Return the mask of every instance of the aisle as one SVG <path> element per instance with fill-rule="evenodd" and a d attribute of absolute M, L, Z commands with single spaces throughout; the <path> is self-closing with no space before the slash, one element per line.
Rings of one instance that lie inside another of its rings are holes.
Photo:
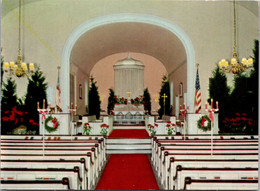
<path fill-rule="evenodd" d="M 149 135 L 145 129 L 114 129 L 110 135 L 109 134 L 109 138 L 149 138 Z"/>
<path fill-rule="evenodd" d="M 115 154 L 110 156 L 106 167 L 96 188 L 96 190 L 148 190 L 150 189 L 155 190 L 159 190 L 148 156 L 144 154 Z"/>

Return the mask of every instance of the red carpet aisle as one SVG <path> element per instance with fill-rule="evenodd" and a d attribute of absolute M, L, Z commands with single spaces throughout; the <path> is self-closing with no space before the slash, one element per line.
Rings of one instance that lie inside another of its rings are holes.
<path fill-rule="evenodd" d="M 110 133 L 109 138 L 149 138 L 149 135 L 145 129 L 117 129 L 113 130 L 111 134 Z"/>
<path fill-rule="evenodd" d="M 109 160 L 102 176 L 97 186 L 96 190 L 148 190 L 150 189 L 155 190 L 159 190 L 148 156 L 144 154 L 115 154 L 110 156 Z"/>

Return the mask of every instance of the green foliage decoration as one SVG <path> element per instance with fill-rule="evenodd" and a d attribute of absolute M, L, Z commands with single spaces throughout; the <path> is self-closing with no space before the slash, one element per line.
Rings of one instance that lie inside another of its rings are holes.
<path fill-rule="evenodd" d="M 159 114 L 159 118 L 163 118 L 162 117 L 164 113 L 165 110 L 165 115 L 169 115 L 171 114 L 170 97 L 170 90 L 169 81 L 166 75 L 164 75 L 162 79 L 161 89 L 159 95 L 160 95 L 159 102 L 160 108 L 158 112 Z M 165 100 L 165 109 L 164 106 L 164 98 L 162 97 L 164 94 L 168 97 Z"/>
<path fill-rule="evenodd" d="M 144 91 L 143 96 L 143 100 L 144 110 L 148 113 L 146 114 L 151 115 L 151 99 L 150 94 L 148 89 L 147 87 Z"/>
<path fill-rule="evenodd" d="M 89 105 L 88 103 L 89 109 L 89 115 L 95 115 L 97 120 L 98 118 L 99 120 L 101 108 L 100 107 L 101 101 L 100 103 L 100 98 L 98 90 L 98 87 L 96 86 L 96 82 L 93 77 L 90 78 L 91 82 L 89 92 Z"/>

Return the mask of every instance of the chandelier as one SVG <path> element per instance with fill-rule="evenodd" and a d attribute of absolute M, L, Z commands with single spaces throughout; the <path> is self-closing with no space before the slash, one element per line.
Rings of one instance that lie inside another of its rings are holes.
<path fill-rule="evenodd" d="M 236 5 L 235 0 L 233 1 L 234 19 L 234 40 L 233 53 L 233 57 L 231 60 L 231 64 L 229 64 L 229 62 L 224 59 L 220 60 L 218 64 L 221 70 L 227 73 L 233 72 L 231 73 L 235 74 L 238 74 L 243 72 L 248 69 L 252 67 L 253 63 L 253 59 L 252 58 L 246 59 L 247 58 L 242 58 L 241 63 L 238 61 L 237 54 L 236 34 Z"/>
<path fill-rule="evenodd" d="M 17 63 L 13 62 L 15 61 L 8 62 L 4 62 L 4 65 L 3 65 L 5 73 L 9 76 L 10 76 L 14 75 L 18 77 L 18 78 L 26 76 L 30 77 L 34 72 L 34 64 L 32 63 L 26 64 L 28 63 L 22 62 L 21 51 L 20 45 L 21 35 L 21 0 L 19 0 L 19 33 L 18 40 L 19 38 L 18 50 L 18 54 Z"/>

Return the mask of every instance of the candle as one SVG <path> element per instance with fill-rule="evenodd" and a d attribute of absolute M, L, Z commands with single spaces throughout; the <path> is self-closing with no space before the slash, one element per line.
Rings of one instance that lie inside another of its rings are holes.
<path fill-rule="evenodd" d="M 41 109 L 39 107 L 39 102 L 37 102 L 37 109 Z"/>
<path fill-rule="evenodd" d="M 211 99 L 211 109 L 213 109 L 213 99 Z"/>
<path fill-rule="evenodd" d="M 185 104 L 183 104 L 183 109 L 185 109 Z"/>
<path fill-rule="evenodd" d="M 181 104 L 180 106 L 180 111 L 181 109 Z"/>
<path fill-rule="evenodd" d="M 218 105 L 218 101 L 216 101 L 216 109 L 219 109 Z"/>
<path fill-rule="evenodd" d="M 207 109 L 207 101 L 205 104 L 205 109 Z"/>
<path fill-rule="evenodd" d="M 73 109 L 73 103 L 71 103 L 71 109 Z"/>
<path fill-rule="evenodd" d="M 51 104 L 49 104 L 48 107 L 49 110 L 51 108 Z"/>
<path fill-rule="evenodd" d="M 45 99 L 43 99 L 43 109 L 45 109 Z"/>
<path fill-rule="evenodd" d="M 77 109 L 77 105 L 75 105 L 75 109 Z"/>

